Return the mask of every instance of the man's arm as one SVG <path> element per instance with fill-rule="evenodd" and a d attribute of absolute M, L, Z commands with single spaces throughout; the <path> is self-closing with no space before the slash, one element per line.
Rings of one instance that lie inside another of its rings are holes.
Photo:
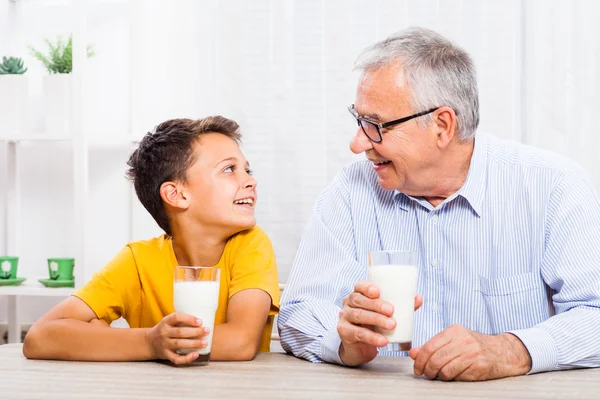
<path fill-rule="evenodd" d="M 600 367 L 600 337 L 596 334 L 600 328 L 600 204 L 584 171 L 576 169 L 562 177 L 552 194 L 549 205 L 545 236 L 546 244 L 541 270 L 544 281 L 554 290 L 553 303 L 557 314 L 533 327 L 504 333 L 499 335 L 483 335 L 457 325 L 445 329 L 422 346 L 411 350 L 410 355 L 415 361 L 414 371 L 416 375 L 424 375 L 431 379 L 439 378 L 445 380 L 485 380 L 545 371 L 578 367 Z"/>
<path fill-rule="evenodd" d="M 532 328 L 512 331 L 523 343 L 531 356 L 532 366 L 530 373 L 579 367 L 600 367 L 600 337 L 597 333 L 600 329 L 600 202 L 587 175 L 583 169 L 579 168 L 565 174 L 558 183 L 551 197 L 549 205 L 546 232 L 546 246 L 542 263 L 542 275 L 547 285 L 555 291 L 552 298 L 556 315 Z"/>
<path fill-rule="evenodd" d="M 278 322 L 282 347 L 296 356 L 315 362 L 327 361 L 342 364 L 339 354 L 341 340 L 337 330 L 338 321 L 343 299 L 351 293 L 355 283 L 367 277 L 366 267 L 357 264 L 350 205 L 344 173 L 343 171 L 316 201 L 315 208 L 304 233 L 284 292 Z"/>

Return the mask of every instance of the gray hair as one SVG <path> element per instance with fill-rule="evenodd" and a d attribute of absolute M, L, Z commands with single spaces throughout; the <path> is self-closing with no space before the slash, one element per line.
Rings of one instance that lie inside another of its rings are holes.
<path fill-rule="evenodd" d="M 432 30 L 416 27 L 412 27 L 395 34 L 365 49 L 359 56 L 355 64 L 355 69 L 365 73 L 393 63 L 398 59 L 401 63 L 404 75 L 411 90 L 411 104 L 416 113 L 437 106 L 449 106 L 457 113 L 457 134 L 460 140 L 465 141 L 472 140 L 479 123 L 479 102 L 475 69 L 472 59 L 465 51 Z M 432 121 L 431 114 L 416 120 L 423 127 Z"/>

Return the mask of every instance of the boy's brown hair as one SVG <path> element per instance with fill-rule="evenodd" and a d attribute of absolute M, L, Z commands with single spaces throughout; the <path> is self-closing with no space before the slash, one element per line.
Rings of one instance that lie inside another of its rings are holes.
<path fill-rule="evenodd" d="M 154 131 L 147 133 L 141 141 L 138 147 L 129 158 L 127 175 L 133 182 L 136 193 L 141 203 L 167 235 L 172 236 L 170 221 L 165 209 L 160 193 L 160 188 L 163 183 L 169 181 L 185 182 L 187 170 L 196 160 L 192 146 L 205 134 L 214 133 L 225 135 L 240 144 L 242 136 L 239 132 L 239 125 L 234 121 L 221 116 L 211 116 L 206 118 L 196 120 L 188 119 L 174 119 L 166 121 L 157 126 Z"/>

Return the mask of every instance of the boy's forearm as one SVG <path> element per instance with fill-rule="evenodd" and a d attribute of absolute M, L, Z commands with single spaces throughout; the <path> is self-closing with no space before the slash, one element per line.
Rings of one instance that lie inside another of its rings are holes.
<path fill-rule="evenodd" d="M 90 361 L 135 361 L 152 359 L 152 354 L 146 340 L 146 329 L 112 328 L 98 324 L 93 324 L 72 319 L 59 319 L 42 323 L 38 326 L 34 325 L 26 337 L 23 349 L 24 354 L 27 358 Z"/>
<path fill-rule="evenodd" d="M 250 333 L 246 332 L 243 328 L 233 325 L 230 323 L 216 325 L 214 328 L 213 339 L 210 359 L 216 361 L 243 361 L 252 360 L 256 354 L 260 343 L 260 336 L 258 339 L 252 338 Z"/>

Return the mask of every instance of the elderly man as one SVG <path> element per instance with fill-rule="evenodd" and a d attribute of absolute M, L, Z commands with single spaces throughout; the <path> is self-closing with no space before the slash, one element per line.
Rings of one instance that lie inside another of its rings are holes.
<path fill-rule="evenodd" d="M 398 33 L 364 51 L 355 64 L 362 73 L 350 111 L 359 125 L 349 147 L 355 153 L 365 153 L 367 160 L 346 167 L 318 199 L 300 245 L 282 301 L 278 325 L 284 350 L 314 362 L 330 362 L 354 366 L 371 361 L 388 340 L 372 328 L 394 329 L 392 304 L 379 299 L 379 287 L 367 281 L 367 252 L 378 250 L 410 250 L 419 252 L 418 296 L 415 300 L 414 337 L 410 355 L 414 360 L 414 374 L 445 380 L 483 380 L 537 372 L 580 367 L 597 367 L 600 359 L 600 204 L 586 173 L 578 165 L 560 156 L 476 131 L 479 119 L 477 86 L 473 62 L 466 52 L 430 30 L 413 28 Z"/>

